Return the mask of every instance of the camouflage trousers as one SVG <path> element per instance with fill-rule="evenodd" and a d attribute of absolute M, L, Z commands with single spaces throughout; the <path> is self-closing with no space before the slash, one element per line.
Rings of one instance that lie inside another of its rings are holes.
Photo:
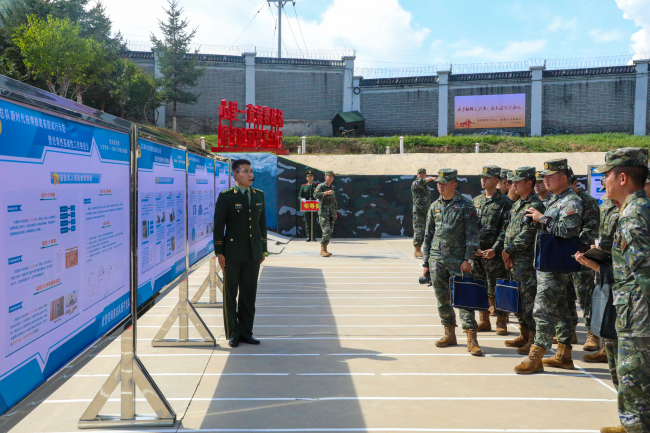
<path fill-rule="evenodd" d="M 521 301 L 523 310 L 523 314 L 516 315 L 520 323 L 526 324 L 533 333 L 536 329 L 536 325 L 533 313 L 537 291 L 537 274 L 533 264 L 533 259 L 529 257 L 513 258 L 514 266 L 511 271 L 513 280 L 517 281 L 519 288 L 519 294 Z"/>
<path fill-rule="evenodd" d="M 572 273 L 545 272 L 537 271 L 537 280 L 538 284 L 533 313 L 536 324 L 536 328 L 535 345 L 548 350 L 552 347 L 553 336 L 557 326 L 557 337 L 559 342 L 564 344 L 570 346 L 573 334 L 573 321 L 568 307 L 567 288 L 572 278 Z"/>
<path fill-rule="evenodd" d="M 461 275 L 460 269 L 460 265 L 456 266 L 452 268 L 442 263 L 430 260 L 429 264 L 432 282 L 438 306 L 438 310 L 442 325 L 456 325 L 456 318 L 454 310 L 451 304 L 451 293 L 449 281 L 451 277 Z M 464 310 L 460 309 L 459 312 L 461 319 L 463 330 L 476 330 L 478 327 L 475 316 L 474 310 Z"/>
<path fill-rule="evenodd" d="M 567 306 L 569 310 L 573 324 L 573 326 L 577 326 L 579 322 L 576 303 L 577 299 L 577 292 L 575 288 L 573 278 L 571 278 L 566 289 L 567 301 Z"/>
<path fill-rule="evenodd" d="M 582 310 L 585 324 L 587 330 L 590 331 L 590 327 L 592 310 L 592 298 L 595 287 L 595 271 L 588 269 L 573 274 L 573 283 L 579 304 Z"/>
<path fill-rule="evenodd" d="M 485 258 L 478 257 L 471 259 L 472 267 L 472 276 L 477 279 L 486 281 L 488 290 L 488 296 L 495 299 L 496 280 L 502 278 L 506 278 L 506 269 L 503 261 L 499 255 L 489 260 Z M 509 313 L 501 310 L 496 310 L 497 316 L 505 316 Z"/>
<path fill-rule="evenodd" d="M 619 379 L 618 392 L 618 409 L 620 421 L 627 433 L 650 432 L 650 337 L 618 337 L 618 346 L 617 373 Z"/>
<path fill-rule="evenodd" d="M 607 356 L 608 363 L 608 367 L 611 375 L 614 386 L 618 389 L 618 384 L 619 384 L 616 367 L 618 355 L 618 339 L 614 340 L 604 339 L 604 343 Z"/>
<path fill-rule="evenodd" d="M 424 236 L 426 225 L 427 214 L 426 210 L 423 212 L 417 212 L 416 209 L 413 209 L 413 229 L 414 233 L 413 240 L 413 246 L 420 246 L 423 244 Z"/>
<path fill-rule="evenodd" d="M 328 245 L 334 229 L 335 219 L 335 214 L 336 213 L 332 212 L 328 214 L 319 214 L 319 219 L 322 235 L 321 245 L 326 246 Z"/>

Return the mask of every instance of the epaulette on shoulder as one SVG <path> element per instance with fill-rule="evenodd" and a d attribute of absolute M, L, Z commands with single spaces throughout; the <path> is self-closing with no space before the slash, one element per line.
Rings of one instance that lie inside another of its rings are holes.
<path fill-rule="evenodd" d="M 221 191 L 220 195 L 221 194 L 227 193 L 229 192 L 233 192 L 235 188 L 231 188 Z"/>
<path fill-rule="evenodd" d="M 302 184 L 302 186 L 306 186 L 308 184 Z"/>
<path fill-rule="evenodd" d="M 262 190 L 254 188 L 252 188 L 255 192 L 259 193 L 264 194 Z"/>

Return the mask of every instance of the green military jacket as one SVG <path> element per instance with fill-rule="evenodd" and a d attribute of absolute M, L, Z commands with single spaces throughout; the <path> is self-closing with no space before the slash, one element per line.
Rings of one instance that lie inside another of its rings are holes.
<path fill-rule="evenodd" d="M 534 248 L 538 226 L 537 222 L 527 225 L 523 222 L 527 208 L 533 207 L 542 213 L 545 213 L 545 207 L 540 198 L 535 194 L 531 194 L 524 199 L 519 199 L 513 204 L 508 224 L 504 238 L 504 250 L 511 255 L 514 261 L 525 260 L 530 261 L 531 268 L 533 266 Z"/>
<path fill-rule="evenodd" d="M 323 183 L 318 185 L 315 191 L 315 196 L 319 203 L 319 208 L 318 215 L 334 215 L 338 209 L 337 205 L 336 194 L 329 195 L 325 196 L 323 193 L 331 190 L 334 191 L 335 189 L 334 184 L 328 187 L 326 183 Z"/>
<path fill-rule="evenodd" d="M 439 262 L 452 267 L 460 267 L 463 261 L 468 261 L 474 258 L 479 246 L 479 234 L 477 213 L 473 204 L 469 199 L 456 192 L 455 196 L 447 205 L 441 196 L 431 205 L 427 214 L 427 221 L 425 231 L 423 252 L 425 265 L 429 267 L 429 260 Z"/>
<path fill-rule="evenodd" d="M 583 253 L 589 250 L 598 236 L 600 227 L 600 212 L 598 200 L 588 194 L 584 190 L 580 190 L 578 194 L 584 204 L 584 209 L 582 217 L 583 220 L 582 227 L 580 234 L 581 249 Z"/>
<path fill-rule="evenodd" d="M 564 238 L 570 238 L 580 235 L 582 228 L 582 216 L 584 213 L 584 206 L 583 202 L 577 194 L 570 188 L 569 188 L 558 195 L 554 195 L 548 202 L 544 215 L 540 221 L 539 231 L 551 234 L 551 235 Z"/>
<path fill-rule="evenodd" d="M 621 206 L 612 252 L 614 275 L 615 282 L 613 288 L 614 305 L 617 311 L 616 328 L 619 337 L 650 337 L 650 317 L 649 313 L 650 291 L 650 200 L 643 189 L 630 195 Z"/>
<path fill-rule="evenodd" d="M 317 182 L 313 182 L 311 185 L 307 183 L 302 185 L 298 194 L 299 202 L 303 199 L 308 200 L 316 200 L 315 193 L 316 189 L 319 184 Z"/>
<path fill-rule="evenodd" d="M 612 200 L 605 198 L 604 197 L 603 202 L 600 206 L 600 234 L 599 247 L 604 251 L 611 252 L 619 214 L 619 210 Z"/>
<path fill-rule="evenodd" d="M 497 255 L 502 252 L 505 233 L 508 223 L 512 202 L 508 197 L 497 190 L 493 197 L 487 198 L 485 192 L 472 200 L 477 212 L 479 224 L 479 248 L 483 250 L 489 249 L 493 249 Z"/>
<path fill-rule="evenodd" d="M 249 205 L 248 200 L 234 187 L 221 192 L 218 197 L 215 210 L 214 237 L 215 254 L 221 254 L 225 256 L 226 262 L 243 261 L 257 261 L 262 259 L 267 251 L 267 234 L 266 215 L 264 194 L 261 190 L 250 187 L 251 196 Z"/>
<path fill-rule="evenodd" d="M 427 185 L 426 179 L 417 179 L 412 183 L 411 187 L 413 202 L 413 213 L 416 213 L 425 215 L 427 212 L 432 202 L 432 198 L 431 193 Z"/>

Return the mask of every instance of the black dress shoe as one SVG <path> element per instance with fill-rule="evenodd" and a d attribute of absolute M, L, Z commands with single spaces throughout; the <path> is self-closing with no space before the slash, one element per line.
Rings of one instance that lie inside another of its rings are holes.
<path fill-rule="evenodd" d="M 260 340 L 250 337 L 240 336 L 240 341 L 243 343 L 251 344 L 256 345 L 260 344 Z"/>
<path fill-rule="evenodd" d="M 239 338 L 235 337 L 231 337 L 229 340 L 229 346 L 235 348 L 233 347 L 238 347 L 240 342 Z"/>
<path fill-rule="evenodd" d="M 307 238 L 306 241 L 307 242 L 311 242 L 311 239 Z"/>

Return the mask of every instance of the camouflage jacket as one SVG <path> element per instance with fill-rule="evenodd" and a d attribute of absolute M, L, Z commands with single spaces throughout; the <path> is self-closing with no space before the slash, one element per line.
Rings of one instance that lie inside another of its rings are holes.
<path fill-rule="evenodd" d="M 441 196 L 432 204 L 427 214 L 427 221 L 425 231 L 423 252 L 425 265 L 429 266 L 429 259 L 458 269 L 463 261 L 474 258 L 479 245 L 478 217 L 473 203 L 457 191 L 454 197 L 447 205 Z"/>
<path fill-rule="evenodd" d="M 650 337 L 650 319 L 649 312 L 650 290 L 650 201 L 644 190 L 639 190 L 628 197 L 621 207 L 612 252 L 615 284 L 613 288 L 614 304 L 617 313 L 616 328 L 619 337 Z"/>
<path fill-rule="evenodd" d="M 315 195 L 315 191 L 318 185 L 320 185 L 316 182 L 313 182 L 311 185 L 307 183 L 308 184 L 303 184 L 300 189 L 298 196 L 300 202 L 302 199 L 309 200 L 314 200 L 316 199 Z"/>
<path fill-rule="evenodd" d="M 595 242 L 596 238 L 598 237 L 600 225 L 600 212 L 598 200 L 588 194 L 583 189 L 578 194 L 584 205 L 584 209 L 582 217 L 582 229 L 580 233 L 580 239 L 582 252 L 588 251 Z"/>
<path fill-rule="evenodd" d="M 553 193 L 551 193 L 550 190 L 544 199 L 542 198 L 538 195 L 537 196 L 544 206 L 546 207 L 553 196 Z"/>
<path fill-rule="evenodd" d="M 547 233 L 557 237 L 570 238 L 580 235 L 582 228 L 582 216 L 584 212 L 584 204 L 578 195 L 569 188 L 558 195 L 554 195 L 548 202 L 544 215 L 540 221 L 539 231 Z"/>
<path fill-rule="evenodd" d="M 538 228 L 538 224 L 534 223 L 527 225 L 523 223 L 524 216 L 528 208 L 532 207 L 543 213 L 545 212 L 545 207 L 540 198 L 535 194 L 531 194 L 525 199 L 520 199 L 515 202 L 512 207 L 508 225 L 506 229 L 504 241 L 504 248 L 506 252 L 512 256 L 513 260 L 529 260 L 531 267 L 533 266 L 534 248 Z"/>
<path fill-rule="evenodd" d="M 479 248 L 483 250 L 492 249 L 499 255 L 502 251 L 506 228 L 507 228 L 512 202 L 508 197 L 497 190 L 492 197 L 487 198 L 485 193 L 472 199 L 477 212 L 479 223 Z"/>
<path fill-rule="evenodd" d="M 603 251 L 611 252 L 614 236 L 616 230 L 619 213 L 619 209 L 617 207 L 610 199 L 604 198 L 603 202 L 600 206 L 600 235 L 599 246 Z"/>
<path fill-rule="evenodd" d="M 413 212 L 416 213 L 426 214 L 432 202 L 432 198 L 431 193 L 427 185 L 426 179 L 417 179 L 412 183 L 411 188 L 413 200 Z"/>
<path fill-rule="evenodd" d="M 315 197 L 319 202 L 319 208 L 318 215 L 326 214 L 325 215 L 335 214 L 338 208 L 337 205 L 336 194 L 329 195 L 325 196 L 323 193 L 331 190 L 334 191 L 334 184 L 328 187 L 326 183 L 322 183 L 317 186 L 315 192 Z"/>

